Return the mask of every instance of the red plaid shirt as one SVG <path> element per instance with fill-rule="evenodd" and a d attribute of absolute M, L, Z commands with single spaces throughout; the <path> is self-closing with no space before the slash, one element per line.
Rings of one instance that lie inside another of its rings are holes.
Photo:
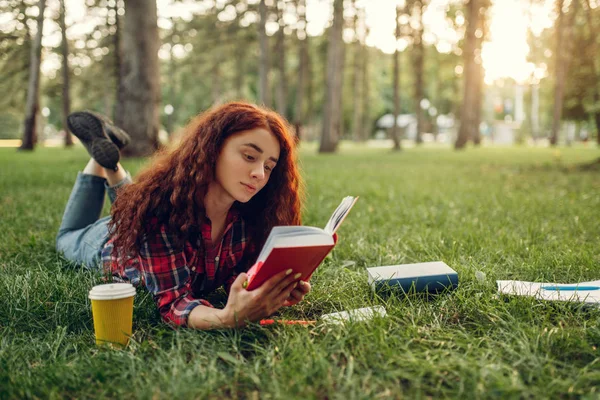
<path fill-rule="evenodd" d="M 174 236 L 165 225 L 161 225 L 159 230 L 144 242 L 137 256 L 128 258 L 125 262 L 113 256 L 113 239 L 109 240 L 102 250 L 102 259 L 105 272 L 122 279 L 127 280 L 136 286 L 141 282 L 154 297 L 160 313 L 165 321 L 180 326 L 186 326 L 190 311 L 199 305 L 213 307 L 207 300 L 200 298 L 224 284 L 228 294 L 231 285 L 240 272 L 245 272 L 249 266 L 240 264 L 247 246 L 247 241 L 245 225 L 237 210 L 231 208 L 226 218 L 226 226 L 220 246 L 213 246 L 211 238 L 211 223 L 207 217 L 201 228 L 201 235 L 195 243 L 186 242 L 182 248 L 174 248 Z"/>

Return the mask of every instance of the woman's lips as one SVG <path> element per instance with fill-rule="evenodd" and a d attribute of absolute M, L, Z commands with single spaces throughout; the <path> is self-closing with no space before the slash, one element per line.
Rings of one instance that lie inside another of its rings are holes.
<path fill-rule="evenodd" d="M 256 187 L 248 184 L 242 183 L 242 184 L 248 192 L 253 193 L 257 191 Z"/>

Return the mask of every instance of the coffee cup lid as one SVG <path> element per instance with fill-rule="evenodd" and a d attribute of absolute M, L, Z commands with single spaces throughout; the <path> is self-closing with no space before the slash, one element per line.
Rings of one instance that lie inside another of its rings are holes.
<path fill-rule="evenodd" d="M 125 298 L 134 296 L 136 292 L 135 288 L 131 284 L 127 283 L 111 283 L 109 284 L 103 284 L 95 286 L 89 291 L 89 299 L 94 300 L 113 300 Z"/>

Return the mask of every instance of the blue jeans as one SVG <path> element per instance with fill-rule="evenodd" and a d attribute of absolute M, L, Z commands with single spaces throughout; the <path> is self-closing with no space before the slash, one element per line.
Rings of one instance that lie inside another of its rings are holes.
<path fill-rule="evenodd" d="M 97 176 L 79 173 L 66 206 L 62 221 L 56 239 L 56 247 L 58 251 L 63 253 L 66 259 L 91 269 L 100 268 L 101 250 L 109 239 L 108 224 L 111 216 L 100 218 L 104 202 L 105 193 L 108 192 L 111 205 L 116 198 L 118 189 L 124 185 L 131 183 L 130 174 L 115 186 L 109 187 L 105 178 Z"/>

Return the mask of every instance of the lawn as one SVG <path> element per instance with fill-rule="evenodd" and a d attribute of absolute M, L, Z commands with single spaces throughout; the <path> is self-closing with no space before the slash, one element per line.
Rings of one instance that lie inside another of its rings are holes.
<path fill-rule="evenodd" d="M 311 146 L 303 146 L 301 162 L 309 193 L 303 223 L 322 227 L 343 196 L 358 194 L 361 198 L 339 231 L 340 243 L 312 277 L 313 290 L 302 304 L 282 311 L 280 317 L 315 319 L 326 313 L 374 305 L 384 305 L 389 317 L 345 326 L 251 326 L 241 330 L 202 332 L 183 329 L 173 330 L 161 322 L 150 295 L 139 289 L 135 301 L 133 342 L 123 351 L 95 347 L 88 290 L 101 279 L 98 273 L 83 271 L 69 264 L 54 249 L 54 239 L 73 180 L 87 160 L 84 150 L 40 149 L 33 153 L 17 153 L 13 148 L 0 150 L 0 398 L 311 398 L 349 399 L 447 397 L 487 398 L 600 398 L 600 309 L 573 304 L 542 302 L 528 298 L 498 297 L 495 279 L 571 282 L 600 279 L 600 170 L 579 168 L 599 158 L 600 150 L 590 147 L 552 149 L 486 148 L 457 152 L 447 149 L 408 149 L 401 153 L 344 145 L 337 155 L 316 156 Z M 458 290 L 429 299 L 401 294 L 379 297 L 368 288 L 365 266 L 442 260 L 459 272 Z M 146 160 L 125 160 L 125 165 L 135 173 Z M 215 304 L 225 301 L 224 295 L 215 296 Z"/>

